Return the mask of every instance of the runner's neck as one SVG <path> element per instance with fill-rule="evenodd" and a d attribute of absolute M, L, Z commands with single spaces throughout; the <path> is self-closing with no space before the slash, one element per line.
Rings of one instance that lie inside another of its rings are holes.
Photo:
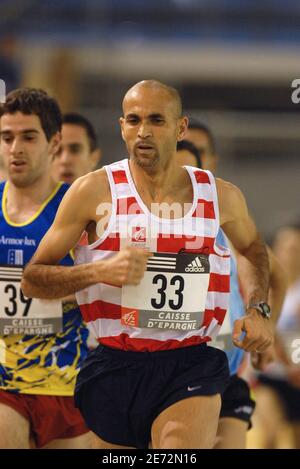
<path fill-rule="evenodd" d="M 22 223 L 35 214 L 55 189 L 57 183 L 50 177 L 48 175 L 46 180 L 43 178 L 42 184 L 38 181 L 27 187 L 16 187 L 10 180 L 8 183 L 6 197 L 6 212 L 10 220 L 15 223 Z"/>

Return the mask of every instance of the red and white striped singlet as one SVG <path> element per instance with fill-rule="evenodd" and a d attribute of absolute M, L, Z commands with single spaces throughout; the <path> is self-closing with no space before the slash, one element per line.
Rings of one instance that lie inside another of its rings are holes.
<path fill-rule="evenodd" d="M 155 255 L 148 260 L 147 269 L 140 285 L 120 287 L 103 283 L 99 283 L 77 292 L 76 296 L 83 316 L 92 334 L 97 338 L 98 342 L 106 346 L 123 350 L 140 351 L 152 351 L 173 349 L 198 344 L 209 341 L 217 335 L 228 309 L 230 285 L 230 250 L 216 245 L 216 238 L 219 228 L 219 213 L 216 186 L 214 178 L 210 172 L 191 167 L 186 167 L 192 182 L 194 195 L 193 201 L 187 213 L 180 218 L 160 218 L 152 214 L 143 202 L 136 189 L 131 175 L 128 160 L 126 159 L 105 167 L 109 181 L 112 197 L 112 214 L 106 229 L 99 239 L 91 245 L 77 246 L 75 253 L 75 264 L 90 263 L 108 258 L 124 247 L 130 245 L 148 249 Z"/>

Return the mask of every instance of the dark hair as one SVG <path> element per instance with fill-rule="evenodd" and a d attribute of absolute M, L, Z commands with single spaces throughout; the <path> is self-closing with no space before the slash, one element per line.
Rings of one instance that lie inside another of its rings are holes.
<path fill-rule="evenodd" d="M 213 136 L 212 132 L 208 126 L 201 122 L 196 118 L 192 117 L 189 117 L 189 122 L 188 129 L 192 129 L 199 130 L 203 132 L 207 135 L 209 142 L 210 148 L 212 153 L 215 153 L 216 149 L 214 136 Z"/>
<path fill-rule="evenodd" d="M 182 140 L 178 142 L 177 143 L 177 151 L 186 150 L 193 154 L 195 156 L 197 163 L 197 167 L 201 169 L 202 168 L 201 159 L 201 153 L 193 143 L 187 140 Z"/>
<path fill-rule="evenodd" d="M 61 131 L 62 119 L 62 115 L 58 104 L 56 100 L 48 95 L 44 90 L 32 88 L 23 88 L 14 90 L 7 95 L 5 104 L 0 105 L 0 118 L 5 114 L 13 114 L 20 112 L 26 115 L 37 115 L 40 120 L 42 128 L 48 142 L 56 133 Z"/>
<path fill-rule="evenodd" d="M 95 130 L 92 124 L 87 118 L 80 114 L 79 113 L 71 112 L 72 113 L 67 113 L 63 115 L 63 124 L 68 124 L 77 125 L 84 128 L 87 134 L 90 146 L 90 151 L 94 151 L 98 146 L 97 137 Z"/>

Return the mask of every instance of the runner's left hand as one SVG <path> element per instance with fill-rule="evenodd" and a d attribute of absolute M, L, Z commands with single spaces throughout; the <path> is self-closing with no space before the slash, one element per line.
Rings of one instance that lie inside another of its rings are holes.
<path fill-rule="evenodd" d="M 234 325 L 232 338 L 234 345 L 249 352 L 264 352 L 274 341 L 274 327 L 270 320 L 266 319 L 255 309 L 248 309 L 247 314 L 234 322 Z M 242 333 L 245 333 L 241 340 L 240 337 Z"/>

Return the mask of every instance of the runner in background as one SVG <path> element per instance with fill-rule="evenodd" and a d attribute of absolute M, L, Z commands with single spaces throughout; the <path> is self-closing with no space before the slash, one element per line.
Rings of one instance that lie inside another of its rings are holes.
<path fill-rule="evenodd" d="M 234 345 L 231 339 L 235 321 L 243 317 L 245 313 L 245 306 L 240 290 L 236 259 L 232 253 L 231 262 L 230 287 L 230 305 L 229 310 L 218 336 L 212 345 L 220 348 L 226 352 L 228 358 L 231 378 L 228 386 L 222 396 L 222 404 L 216 444 L 214 448 L 221 449 L 229 448 L 242 449 L 246 447 L 246 432 L 251 426 L 251 419 L 255 406 L 248 383 L 237 374 L 246 353 Z M 186 153 L 188 142 L 195 147 L 190 149 L 194 155 L 194 164 L 199 167 L 194 148 L 198 151 L 201 156 L 201 164 L 203 168 L 215 172 L 217 168 L 219 157 L 216 152 L 216 148 L 214 136 L 210 128 L 198 120 L 191 118 L 186 136 L 189 140 L 185 143 Z M 278 262 L 268 247 L 270 267 L 270 289 L 269 302 L 272 309 L 273 321 L 276 322 L 283 302 L 285 291 L 284 275 Z M 274 358 L 274 349 L 269 350 L 259 355 L 252 351 L 252 360 L 255 367 L 262 369 Z M 246 282 L 248 266 L 244 264 L 249 262 L 242 256 L 238 256 L 239 274 L 243 284 Z M 190 164 L 191 156 L 185 155 L 179 146 L 177 156 L 178 164 Z M 219 244 L 228 246 L 228 241 L 221 229 L 217 238 Z"/>
<path fill-rule="evenodd" d="M 257 412 L 255 416 L 256 436 L 253 431 L 253 440 L 259 440 L 260 447 L 270 449 L 289 447 L 300 450 L 300 327 L 300 224 L 290 224 L 279 229 L 275 236 L 273 248 L 286 273 L 288 286 L 287 293 L 282 309 L 278 327 L 276 346 L 276 361 L 268 366 L 263 373 L 258 376 L 256 389 L 257 401 Z"/>
<path fill-rule="evenodd" d="M 58 150 L 54 157 L 52 166 L 54 180 L 61 181 L 71 184 L 78 178 L 94 170 L 99 165 L 101 158 L 101 150 L 99 147 L 95 130 L 91 122 L 84 116 L 78 113 L 72 112 L 63 115 L 62 132 L 62 139 Z"/>

